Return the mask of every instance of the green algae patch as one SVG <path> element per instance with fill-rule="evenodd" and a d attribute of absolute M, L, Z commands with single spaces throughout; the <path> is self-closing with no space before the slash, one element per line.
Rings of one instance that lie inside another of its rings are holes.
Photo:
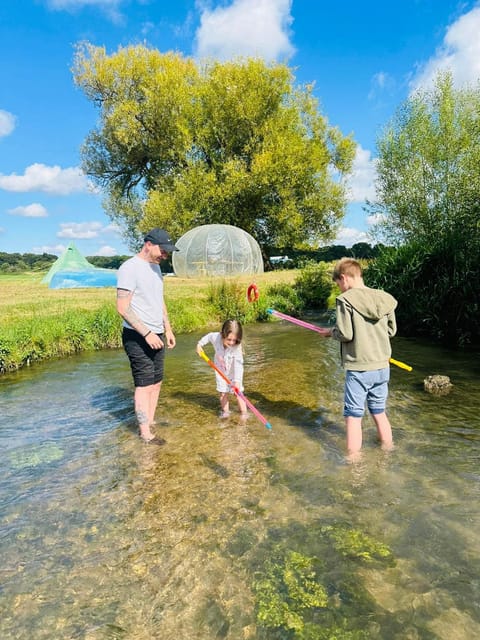
<path fill-rule="evenodd" d="M 393 561 L 393 556 L 391 551 L 387 545 L 375 540 L 361 531 L 344 525 L 330 525 L 321 527 L 321 533 L 329 538 L 335 550 L 342 556 L 352 558 L 360 558 L 367 561 L 382 560 Z"/>
<path fill-rule="evenodd" d="M 305 626 L 300 636 L 296 637 L 302 640 L 369 640 L 370 636 L 367 631 L 359 630 L 350 630 L 340 627 L 333 627 L 323 628 L 316 624 L 307 623 Z"/>
<path fill-rule="evenodd" d="M 9 453 L 10 462 L 13 468 L 17 470 L 30 467 L 35 467 L 57 461 L 63 458 L 64 454 L 63 449 L 52 443 L 32 446 L 27 448 L 17 449 Z"/>
<path fill-rule="evenodd" d="M 265 627 L 287 629 L 297 632 L 302 631 L 305 625 L 304 618 L 305 614 L 316 609 L 327 607 L 328 597 L 325 587 L 319 582 L 315 566 L 319 562 L 316 558 L 303 555 L 295 551 L 287 550 L 283 556 L 277 551 L 274 560 L 267 561 L 264 575 L 253 584 L 257 597 L 257 623 Z"/>
<path fill-rule="evenodd" d="M 372 598 L 365 586 L 364 579 L 358 572 L 361 564 L 369 564 L 374 570 L 382 571 L 394 564 L 394 557 L 387 545 L 364 532 L 343 522 L 319 523 L 317 527 L 311 524 L 307 527 L 292 522 L 288 530 L 272 530 L 271 535 L 275 537 L 276 542 L 265 540 L 264 544 L 255 547 L 257 553 L 263 556 L 263 560 L 257 555 L 253 587 L 256 603 L 256 622 L 261 640 L 352 640 L 368 640 L 371 636 L 371 620 L 376 616 L 383 617 L 383 612 Z M 296 544 L 287 548 L 281 539 L 287 539 Z"/>

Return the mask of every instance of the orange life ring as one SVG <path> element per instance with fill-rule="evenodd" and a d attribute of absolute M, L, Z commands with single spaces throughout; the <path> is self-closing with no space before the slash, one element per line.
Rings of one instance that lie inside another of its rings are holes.
<path fill-rule="evenodd" d="M 259 298 L 259 291 L 257 285 L 253 283 L 249 285 L 247 292 L 247 297 L 249 302 L 257 301 Z"/>

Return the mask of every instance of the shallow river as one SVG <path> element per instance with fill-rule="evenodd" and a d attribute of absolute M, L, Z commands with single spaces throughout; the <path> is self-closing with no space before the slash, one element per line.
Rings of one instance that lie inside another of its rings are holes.
<path fill-rule="evenodd" d="M 124 351 L 101 352 L 43 364 L 0 378 L 0 554 L 0 638 L 4 640 L 100 640 L 325 639 L 348 640 L 381 639 L 471 640 L 480 637 L 480 353 L 456 353 L 416 341 L 394 340 L 394 357 L 415 367 L 411 373 L 392 367 L 389 408 L 396 446 L 393 452 L 383 453 L 376 442 L 373 423 L 365 418 L 363 458 L 355 465 L 345 462 L 342 408 L 343 374 L 338 361 L 338 344 L 292 325 L 280 322 L 245 327 L 245 394 L 274 426 L 270 433 L 253 415 L 242 425 L 235 404 L 231 419 L 220 422 L 213 372 L 194 352 L 199 334 L 178 336 L 178 346 L 168 354 L 165 380 L 157 412 L 156 433 L 168 441 L 164 448 L 143 445 L 136 434 L 130 373 Z M 434 373 L 449 375 L 455 387 L 448 396 L 435 397 L 423 391 L 423 378 Z"/>

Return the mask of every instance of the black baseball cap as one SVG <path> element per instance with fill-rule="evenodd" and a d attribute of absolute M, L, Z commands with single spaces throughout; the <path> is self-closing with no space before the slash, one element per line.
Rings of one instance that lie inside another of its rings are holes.
<path fill-rule="evenodd" d="M 161 249 L 169 252 L 178 251 L 178 249 L 173 242 L 166 231 L 160 228 L 155 228 L 145 235 L 144 242 L 150 241 L 153 244 L 159 245 Z"/>

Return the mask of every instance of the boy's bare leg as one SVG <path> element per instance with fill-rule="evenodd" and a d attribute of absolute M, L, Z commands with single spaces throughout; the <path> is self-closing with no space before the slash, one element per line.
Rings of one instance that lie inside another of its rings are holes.
<path fill-rule="evenodd" d="M 378 414 L 371 414 L 374 420 L 376 425 L 378 436 L 382 444 L 382 448 L 385 450 L 391 450 L 393 447 L 393 439 L 391 425 L 387 416 L 385 412 Z"/>
<path fill-rule="evenodd" d="M 347 452 L 350 457 L 356 454 L 361 450 L 362 444 L 362 417 L 356 417 L 348 416 L 345 420 L 347 435 Z"/>

